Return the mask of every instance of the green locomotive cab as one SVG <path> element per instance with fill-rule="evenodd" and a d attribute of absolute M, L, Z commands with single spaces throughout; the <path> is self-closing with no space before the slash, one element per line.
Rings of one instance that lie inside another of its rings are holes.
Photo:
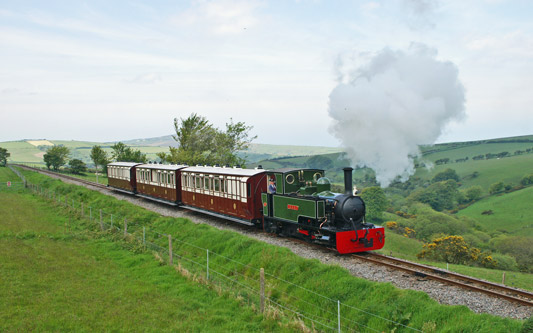
<path fill-rule="evenodd" d="M 265 217 L 265 230 L 269 232 L 281 233 L 291 235 L 304 232 L 307 228 L 318 229 L 321 223 L 327 220 L 326 213 L 327 197 L 333 198 L 335 194 L 331 193 L 331 183 L 324 175 L 324 170 L 318 169 L 292 169 L 287 168 L 274 170 L 266 172 L 268 185 L 266 190 L 262 193 L 263 213 Z"/>

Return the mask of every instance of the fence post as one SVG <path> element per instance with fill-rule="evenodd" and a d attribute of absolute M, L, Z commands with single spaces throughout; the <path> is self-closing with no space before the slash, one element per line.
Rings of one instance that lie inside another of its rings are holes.
<path fill-rule="evenodd" d="M 66 194 L 65 199 L 65 204 L 68 209 L 68 197 Z"/>
<path fill-rule="evenodd" d="M 127 235 L 127 218 L 124 218 L 124 237 L 128 236 Z"/>
<path fill-rule="evenodd" d="M 102 232 L 104 229 L 103 222 L 102 209 L 99 210 L 100 216 L 100 226 Z"/>
<path fill-rule="evenodd" d="M 265 293 L 264 274 L 264 268 L 261 268 L 260 271 L 260 309 L 261 313 L 264 313 Z"/>
<path fill-rule="evenodd" d="M 338 332 L 340 333 L 341 331 L 341 324 L 340 307 L 340 300 L 337 301 L 338 309 Z"/>
<path fill-rule="evenodd" d="M 209 280 L 209 251 L 208 249 L 206 251 L 207 259 L 206 272 L 206 276 L 208 282 Z"/>
<path fill-rule="evenodd" d="M 502 275 L 502 284 L 505 284 L 505 270 Z"/>
<path fill-rule="evenodd" d="M 168 237 L 169 243 L 169 265 L 173 265 L 173 259 L 172 242 L 172 237 L 169 233 Z"/>

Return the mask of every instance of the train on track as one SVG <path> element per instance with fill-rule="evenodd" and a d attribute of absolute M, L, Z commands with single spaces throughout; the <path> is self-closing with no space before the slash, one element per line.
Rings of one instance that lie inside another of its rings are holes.
<path fill-rule="evenodd" d="M 385 237 L 384 228 L 365 222 L 365 202 L 352 191 L 352 168 L 344 168 L 345 193 L 331 193 L 331 185 L 323 170 L 317 169 L 285 169 L 267 170 L 261 168 L 247 169 L 237 167 L 193 166 L 171 164 L 115 162 L 108 164 L 108 186 L 115 190 L 128 193 L 160 202 L 219 217 L 239 223 L 260 228 L 267 232 L 289 237 L 294 237 L 335 249 L 341 254 L 377 250 L 384 246 Z"/>

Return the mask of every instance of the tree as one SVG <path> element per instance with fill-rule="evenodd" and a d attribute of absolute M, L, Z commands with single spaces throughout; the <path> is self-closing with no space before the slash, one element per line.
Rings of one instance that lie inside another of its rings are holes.
<path fill-rule="evenodd" d="M 489 188 L 489 193 L 491 194 L 495 194 L 500 192 L 503 191 L 504 187 L 504 183 L 502 182 L 496 182 L 498 183 L 493 183 Z"/>
<path fill-rule="evenodd" d="M 118 162 L 131 162 L 146 163 L 147 159 L 146 154 L 144 154 L 139 150 L 135 150 L 121 142 L 119 142 L 110 147 L 113 149 L 112 156 L 113 159 Z"/>
<path fill-rule="evenodd" d="M 465 196 L 467 201 L 470 202 L 474 201 L 479 199 L 483 193 L 482 187 L 477 185 L 469 188 L 464 191 Z"/>
<path fill-rule="evenodd" d="M 98 166 L 103 166 L 107 165 L 109 161 L 107 153 L 106 153 L 100 146 L 96 145 L 92 147 L 91 151 L 90 156 L 92 160 L 95 165 L 96 170 L 98 173 Z"/>
<path fill-rule="evenodd" d="M 374 221 L 382 219 L 383 213 L 388 207 L 390 204 L 389 200 L 386 197 L 384 192 L 382 188 L 378 186 L 374 186 L 363 189 L 361 196 L 365 203 L 366 209 L 366 215 L 368 219 Z"/>
<path fill-rule="evenodd" d="M 177 134 L 172 136 L 179 144 L 178 148 L 169 147 L 169 153 L 158 153 L 157 156 L 166 162 L 194 165 L 200 164 L 241 165 L 245 164 L 245 159 L 237 155 L 237 152 L 246 150 L 249 146 L 250 142 L 256 138 L 250 136 L 249 131 L 253 128 L 242 122 L 234 123 L 232 119 L 226 125 L 225 131 L 220 130 L 211 125 L 206 118 L 193 113 L 187 118 L 174 119 L 174 127 Z"/>
<path fill-rule="evenodd" d="M 411 201 L 416 201 L 430 205 L 434 210 L 438 211 L 449 210 L 454 208 L 456 203 L 458 191 L 457 189 L 458 185 L 454 180 L 448 180 L 431 184 L 428 188 L 422 189 L 417 190 L 411 194 L 407 199 Z"/>
<path fill-rule="evenodd" d="M 87 167 L 85 163 L 79 159 L 73 159 L 69 161 L 70 168 L 72 173 L 76 174 L 80 174 L 83 172 L 87 171 Z"/>
<path fill-rule="evenodd" d="M 433 183 L 447 180 L 452 179 L 459 183 L 460 179 L 460 178 L 455 170 L 450 168 L 447 168 L 447 169 L 443 171 L 438 173 L 433 177 L 432 181 Z"/>
<path fill-rule="evenodd" d="M 7 158 L 10 157 L 10 153 L 8 153 L 8 150 L 0 147 L 0 166 L 5 167 L 7 164 Z"/>
<path fill-rule="evenodd" d="M 48 169 L 52 168 L 57 171 L 63 165 L 68 161 L 68 156 L 70 152 L 69 148 L 60 145 L 58 146 L 54 146 L 48 149 L 46 154 L 43 157 L 45 163 Z"/>

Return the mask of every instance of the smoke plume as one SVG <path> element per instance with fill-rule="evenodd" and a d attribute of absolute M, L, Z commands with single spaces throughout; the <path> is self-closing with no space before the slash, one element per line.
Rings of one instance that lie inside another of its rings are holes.
<path fill-rule="evenodd" d="M 436 60 L 436 51 L 422 44 L 412 44 L 407 51 L 384 49 L 354 70 L 344 74 L 343 80 L 334 88 L 329 97 L 329 113 L 333 120 L 331 131 L 341 142 L 354 166 L 369 167 L 375 170 L 377 181 L 386 188 L 398 175 L 403 182 L 414 173 L 413 158 L 420 154 L 418 146 L 422 144 L 433 144 L 442 132 L 445 125 L 454 120 L 461 120 L 464 116 L 464 88 L 458 78 L 458 70 L 453 63 Z M 336 65 L 346 67 L 346 64 L 340 63 Z"/>

